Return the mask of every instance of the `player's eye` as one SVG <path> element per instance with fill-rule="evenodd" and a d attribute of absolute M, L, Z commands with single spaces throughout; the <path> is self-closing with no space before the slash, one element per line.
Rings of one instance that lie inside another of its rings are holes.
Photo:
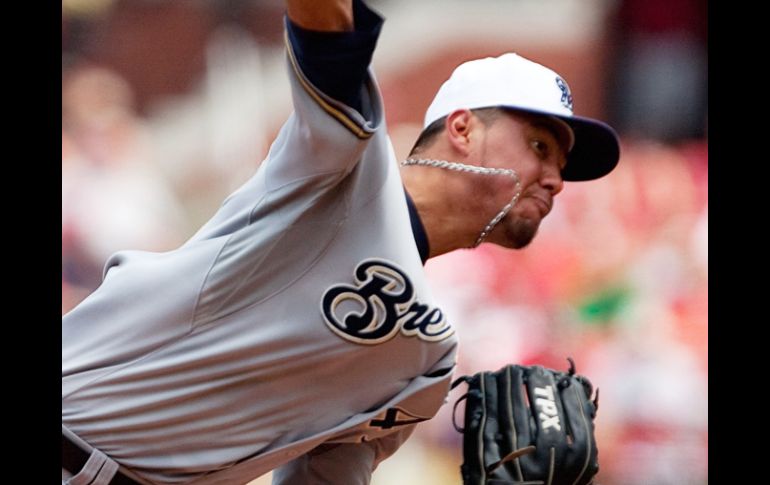
<path fill-rule="evenodd" d="M 534 139 L 531 143 L 532 147 L 537 154 L 539 158 L 544 159 L 548 158 L 549 153 L 549 149 L 548 144 L 543 141 L 538 139 Z"/>

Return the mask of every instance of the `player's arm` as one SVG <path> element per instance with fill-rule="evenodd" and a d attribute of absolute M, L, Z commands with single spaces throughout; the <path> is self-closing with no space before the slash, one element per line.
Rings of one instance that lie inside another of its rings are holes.
<path fill-rule="evenodd" d="M 299 2 L 291 15 L 287 14 L 285 21 L 288 68 L 294 111 L 271 148 L 272 159 L 266 168 L 267 189 L 285 186 L 297 180 L 306 180 L 310 177 L 320 178 L 311 182 L 316 189 L 333 186 L 355 167 L 372 137 L 383 124 L 383 113 L 381 97 L 375 82 L 368 71 L 383 21 L 381 16 L 369 8 L 360 0 L 351 0 L 352 18 L 352 30 L 309 30 L 305 25 L 321 28 L 343 28 L 348 10 L 336 8 L 330 10 L 328 15 L 320 14 L 320 20 L 307 19 L 320 7 L 308 2 Z"/>
<path fill-rule="evenodd" d="M 331 32 L 340 31 L 352 31 L 354 26 L 352 0 L 328 0 L 324 1 L 316 0 L 287 0 L 287 15 L 292 22 L 304 29 L 310 30 Z"/>
<path fill-rule="evenodd" d="M 292 66 L 303 82 L 303 86 L 321 107 L 360 138 L 366 138 L 371 134 L 366 126 L 357 126 L 366 121 L 373 121 L 373 114 L 364 99 L 370 64 L 383 21 L 381 17 L 359 0 L 320 2 L 294 0 L 289 3 L 286 26 L 287 42 Z M 348 106 L 364 119 L 359 119 L 353 114 L 345 111 Z"/>
<path fill-rule="evenodd" d="M 258 173 L 236 192 L 230 195 L 215 216 L 194 236 L 194 240 L 228 234 L 251 222 L 255 203 L 262 203 L 263 192 L 290 186 L 299 191 L 304 186 L 312 186 L 315 193 L 332 188 L 354 168 L 375 132 L 382 124 L 383 113 L 379 92 L 368 71 L 383 19 L 359 0 L 324 2 L 320 0 L 289 0 L 285 23 L 285 38 L 293 112 L 279 133 Z M 351 30 L 313 30 L 341 28 L 348 25 L 348 18 L 352 15 Z"/>

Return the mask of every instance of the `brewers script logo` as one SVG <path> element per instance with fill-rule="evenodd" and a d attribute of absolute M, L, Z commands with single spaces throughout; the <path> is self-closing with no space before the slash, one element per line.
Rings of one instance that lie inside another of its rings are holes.
<path fill-rule="evenodd" d="M 562 105 L 571 110 L 573 109 L 573 101 L 571 93 L 569 87 L 564 79 L 557 77 L 556 79 L 556 83 L 562 93 L 561 97 L 561 101 Z"/>
<path fill-rule="evenodd" d="M 455 331 L 447 322 L 441 310 L 415 301 L 414 287 L 404 272 L 392 263 L 381 260 L 365 260 L 358 265 L 355 271 L 355 285 L 339 284 L 331 287 L 324 293 L 321 303 L 321 311 L 329 328 L 344 339 L 361 344 L 378 344 L 390 340 L 400 331 L 404 336 L 414 336 L 427 341 L 439 341 L 448 337 Z"/>

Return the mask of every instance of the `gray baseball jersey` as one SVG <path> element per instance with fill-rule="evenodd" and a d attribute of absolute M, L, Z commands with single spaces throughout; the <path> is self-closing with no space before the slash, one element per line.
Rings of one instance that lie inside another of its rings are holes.
<path fill-rule="evenodd" d="M 213 218 L 179 249 L 163 253 L 121 251 L 107 261 L 102 286 L 62 319 L 62 427 L 151 483 L 242 484 L 277 467 L 276 483 L 367 483 L 373 466 L 396 450 L 418 422 L 433 417 L 446 398 L 458 344 L 452 328 L 427 289 L 422 263 L 414 241 L 397 162 L 387 135 L 380 94 L 371 74 L 366 86 L 361 113 L 326 96 L 312 85 L 299 69 L 289 46 L 287 59 L 294 109 L 254 177 L 227 198 Z"/>

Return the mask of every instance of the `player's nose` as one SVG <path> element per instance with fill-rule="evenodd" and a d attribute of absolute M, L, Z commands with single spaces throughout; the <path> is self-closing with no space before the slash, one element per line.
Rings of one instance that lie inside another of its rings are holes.
<path fill-rule="evenodd" d="M 555 164 L 549 164 L 544 167 L 541 178 L 541 184 L 545 189 L 549 191 L 552 197 L 555 196 L 562 191 L 564 184 L 559 166 Z"/>

